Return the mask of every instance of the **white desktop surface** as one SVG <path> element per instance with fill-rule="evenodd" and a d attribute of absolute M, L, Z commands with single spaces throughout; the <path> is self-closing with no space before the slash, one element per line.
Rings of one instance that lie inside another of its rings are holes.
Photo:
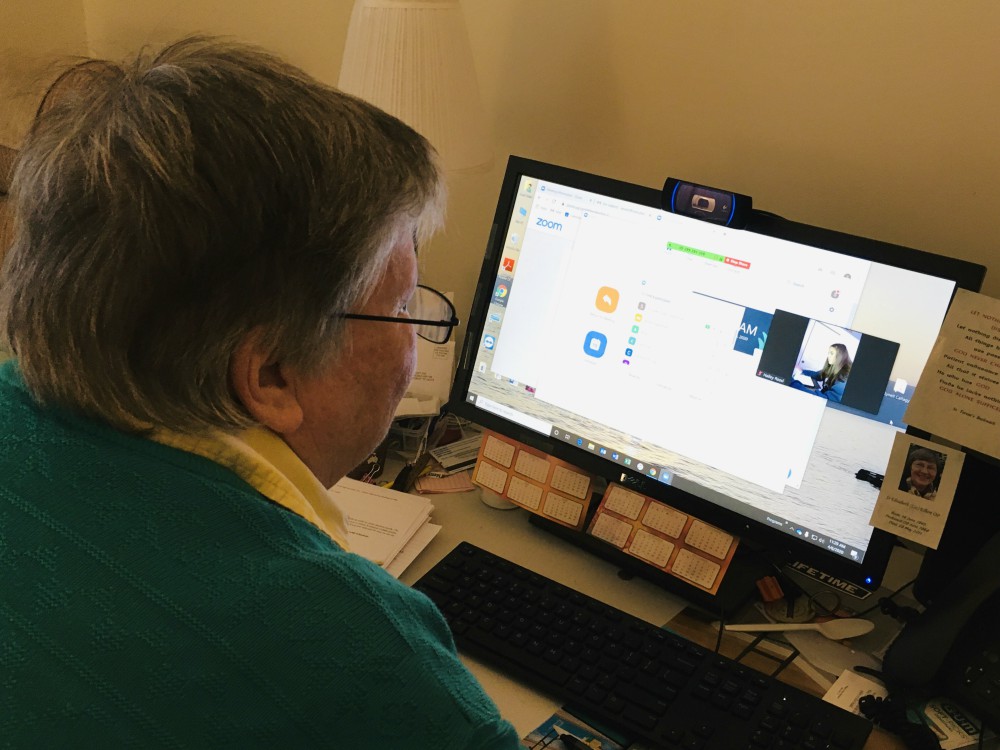
<path fill-rule="evenodd" d="M 481 503 L 479 490 L 473 492 L 430 496 L 434 505 L 432 521 L 442 525 L 442 530 L 399 578 L 411 585 L 460 542 L 466 541 L 656 625 L 662 625 L 677 615 L 686 605 L 682 599 L 643 579 L 622 580 L 615 566 L 529 523 L 529 513 L 519 508 L 501 511 Z M 560 704 L 462 653 L 462 658 L 522 737 L 552 715 Z"/>
<path fill-rule="evenodd" d="M 483 504 L 478 489 L 472 492 L 431 496 L 434 506 L 432 521 L 444 527 L 400 577 L 401 582 L 412 585 L 461 541 L 466 541 L 656 625 L 662 625 L 675 618 L 686 606 L 684 600 L 642 578 L 621 579 L 615 565 L 529 523 L 529 514 L 521 509 L 499 510 Z M 522 737 L 545 721 L 560 707 L 561 703 L 501 673 L 463 653 L 461 658 L 497 704 L 503 716 L 513 724 Z M 895 738 L 876 729 L 865 747 L 873 750 L 902 748 Z M 691 638 L 690 627 L 678 631 Z"/>

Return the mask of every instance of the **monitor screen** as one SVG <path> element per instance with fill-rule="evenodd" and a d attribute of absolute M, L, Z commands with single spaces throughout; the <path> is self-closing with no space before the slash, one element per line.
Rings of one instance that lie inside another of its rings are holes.
<path fill-rule="evenodd" d="M 537 446 L 612 481 L 626 480 L 640 491 L 792 558 L 857 582 L 878 583 L 893 539 L 868 525 L 896 433 L 906 430 L 903 416 L 957 286 L 979 289 L 984 269 L 964 262 L 787 221 L 758 211 L 746 229 L 734 229 L 662 210 L 659 191 L 512 156 L 504 180 L 452 397 L 452 410 L 492 429 Z"/>

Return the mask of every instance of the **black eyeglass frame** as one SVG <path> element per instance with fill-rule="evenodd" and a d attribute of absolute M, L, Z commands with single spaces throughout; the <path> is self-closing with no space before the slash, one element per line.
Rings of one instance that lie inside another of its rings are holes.
<path fill-rule="evenodd" d="M 444 339 L 440 341 L 428 338 L 417 332 L 418 336 L 433 343 L 443 344 L 449 341 L 454 330 L 460 323 L 453 304 L 446 296 L 437 290 L 424 285 L 417 285 L 417 287 L 433 293 L 445 303 L 450 311 L 450 320 L 434 320 L 403 318 L 388 316 L 380 316 L 350 313 L 343 313 L 337 316 L 344 319 L 361 320 L 379 322 L 391 322 L 414 325 L 420 325 L 442 327 L 447 327 L 447 333 Z"/>

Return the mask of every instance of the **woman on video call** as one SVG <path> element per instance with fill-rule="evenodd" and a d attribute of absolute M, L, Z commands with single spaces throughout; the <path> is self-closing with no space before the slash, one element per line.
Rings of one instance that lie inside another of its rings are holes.
<path fill-rule="evenodd" d="M 801 374 L 812 381 L 812 386 L 802 384 L 797 381 L 793 382 L 794 386 L 813 393 L 834 402 L 841 402 L 846 384 L 852 365 L 852 361 L 846 346 L 841 343 L 834 343 L 829 346 L 826 362 L 820 370 L 803 370 Z"/>

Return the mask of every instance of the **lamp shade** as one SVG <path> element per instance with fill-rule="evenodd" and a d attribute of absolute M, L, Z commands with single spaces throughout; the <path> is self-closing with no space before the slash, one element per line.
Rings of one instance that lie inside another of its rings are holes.
<path fill-rule="evenodd" d="M 439 152 L 446 170 L 459 172 L 485 170 L 492 162 L 492 147 L 488 134 L 463 15 L 459 0 L 356 0 L 349 26 L 338 85 L 341 90 L 356 95 L 394 115 L 425 136 Z"/>

